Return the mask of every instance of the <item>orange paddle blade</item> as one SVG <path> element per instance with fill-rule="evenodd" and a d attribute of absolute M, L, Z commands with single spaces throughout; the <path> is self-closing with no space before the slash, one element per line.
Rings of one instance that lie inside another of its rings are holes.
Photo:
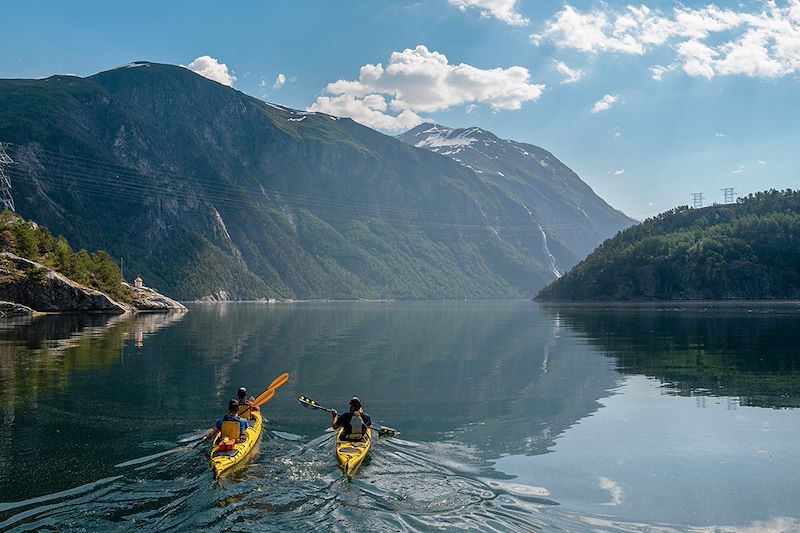
<path fill-rule="evenodd" d="M 263 393 L 257 397 L 253 403 L 254 406 L 259 407 L 264 404 L 271 400 L 275 393 L 275 389 L 270 388 Z"/>
<path fill-rule="evenodd" d="M 289 378 L 289 374 L 288 373 L 284 373 L 278 377 L 269 385 L 268 389 L 276 389 L 281 386 L 287 382 Z"/>

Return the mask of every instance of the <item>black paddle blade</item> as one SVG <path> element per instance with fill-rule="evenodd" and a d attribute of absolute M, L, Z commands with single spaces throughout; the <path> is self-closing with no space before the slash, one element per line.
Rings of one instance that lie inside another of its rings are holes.
<path fill-rule="evenodd" d="M 311 409 L 315 409 L 319 408 L 318 404 L 313 400 L 305 397 L 306 396 L 300 396 L 299 398 L 299 402 L 304 406 Z"/>
<path fill-rule="evenodd" d="M 384 437 L 393 437 L 397 435 L 397 431 L 391 428 L 390 428 L 383 426 L 378 429 L 378 432 L 379 436 Z"/>

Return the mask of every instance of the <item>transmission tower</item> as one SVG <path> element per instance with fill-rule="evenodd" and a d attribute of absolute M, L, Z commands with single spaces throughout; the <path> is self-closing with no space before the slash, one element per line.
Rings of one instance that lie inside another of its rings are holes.
<path fill-rule="evenodd" d="M 723 191 L 724 195 L 724 203 L 727 204 L 731 204 L 735 202 L 735 195 L 734 188 L 730 187 L 726 188 L 722 188 L 721 190 Z"/>
<path fill-rule="evenodd" d="M 7 155 L 8 143 L 4 143 L 0 142 L 0 206 L 3 209 L 9 209 L 14 212 L 15 210 L 11 188 L 9 165 L 15 162 Z"/>
<path fill-rule="evenodd" d="M 691 194 L 693 202 L 693 207 L 696 208 L 702 208 L 703 206 L 703 200 L 704 200 L 703 196 L 704 192 L 697 192 Z"/>

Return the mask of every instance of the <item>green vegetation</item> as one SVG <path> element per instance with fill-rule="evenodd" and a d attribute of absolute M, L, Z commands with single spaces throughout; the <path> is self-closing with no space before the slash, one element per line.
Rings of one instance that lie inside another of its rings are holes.
<path fill-rule="evenodd" d="M 693 209 L 683 206 L 654 217 L 607 240 L 593 253 L 564 276 L 543 289 L 536 298 L 544 300 L 631 300 L 782 299 L 800 298 L 800 191 L 781 191 L 771 190 L 739 199 L 736 204 L 713 206 L 701 209 Z"/>
<path fill-rule="evenodd" d="M 101 251 L 92 254 L 84 250 L 74 252 L 65 238 L 55 237 L 45 228 L 24 220 L 8 210 L 0 214 L 0 246 L 2 250 L 42 264 L 81 284 L 99 290 L 120 301 L 131 301 L 131 294 L 122 284 L 123 279 L 120 271 L 108 253 Z M 42 281 L 47 271 L 42 268 L 32 268 L 25 273 L 28 280 L 34 282 Z"/>

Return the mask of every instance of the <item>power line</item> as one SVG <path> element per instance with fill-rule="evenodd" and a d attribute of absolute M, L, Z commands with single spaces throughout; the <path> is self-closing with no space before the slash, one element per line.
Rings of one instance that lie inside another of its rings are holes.
<path fill-rule="evenodd" d="M 188 198 L 185 191 L 170 191 L 151 181 L 160 177 L 185 186 L 195 185 L 201 188 L 202 194 L 198 194 L 198 201 L 208 200 L 233 207 L 253 206 L 256 202 L 253 198 L 262 197 L 268 201 L 275 201 L 308 209 L 324 217 L 345 220 L 362 220 L 400 225 L 479 230 L 483 231 L 506 230 L 528 230 L 536 234 L 539 228 L 531 224 L 535 217 L 516 220 L 503 216 L 496 218 L 494 226 L 490 217 L 451 211 L 447 212 L 403 207 L 356 203 L 322 197 L 291 193 L 258 187 L 223 184 L 209 179 L 195 178 L 169 174 L 144 175 L 132 169 L 82 157 L 68 156 L 37 148 L 37 152 L 41 150 L 48 165 L 43 174 L 36 177 L 41 181 L 49 182 L 56 186 L 70 184 L 103 191 L 105 196 L 129 199 L 141 199 L 148 196 Z M 591 226 L 574 222 L 541 224 L 551 231 L 577 229 L 586 229 Z M 447 221 L 420 221 L 420 217 L 446 217 Z M 412 220 L 397 220 L 398 216 Z"/>

